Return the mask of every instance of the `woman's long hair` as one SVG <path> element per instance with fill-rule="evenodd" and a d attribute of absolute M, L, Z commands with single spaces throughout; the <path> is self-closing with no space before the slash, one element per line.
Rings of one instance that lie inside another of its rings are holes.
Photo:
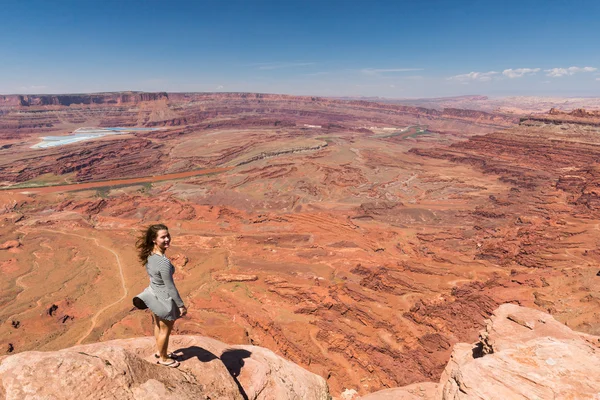
<path fill-rule="evenodd" d="M 144 230 L 138 238 L 136 243 L 136 247 L 138 250 L 138 257 L 142 264 L 146 264 L 148 258 L 152 252 L 154 248 L 154 240 L 156 239 L 157 235 L 160 230 L 168 230 L 167 226 L 163 224 L 157 224 L 149 226 L 145 231 Z"/>

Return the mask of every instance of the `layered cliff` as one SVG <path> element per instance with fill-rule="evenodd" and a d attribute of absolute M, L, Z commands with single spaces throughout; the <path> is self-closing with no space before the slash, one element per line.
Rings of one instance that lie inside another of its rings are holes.
<path fill-rule="evenodd" d="M 587 110 L 580 108 L 575 109 L 569 112 L 559 110 L 555 108 L 551 108 L 547 114 L 533 114 L 520 118 L 520 124 L 529 125 L 533 125 L 541 123 L 546 124 L 554 124 L 558 125 L 565 124 L 571 124 L 595 126 L 600 126 L 600 110 Z"/>
<path fill-rule="evenodd" d="M 164 93 L 119 92 L 115 93 L 60 95 L 5 95 L 0 97 L 0 137 L 21 137 L 25 134 L 64 130 L 73 124 L 107 126 L 177 126 L 195 124 L 212 120 L 218 121 L 235 120 L 262 115 L 276 120 L 319 125 L 332 124 L 348 128 L 369 126 L 374 124 L 391 123 L 403 126 L 414 124 L 431 124 L 430 129 L 458 133 L 469 130 L 469 124 L 474 124 L 484 129 L 512 126 L 519 121 L 514 116 L 470 110 L 446 109 L 442 111 L 418 107 L 360 101 L 346 101 L 316 97 L 247 93 Z"/>
<path fill-rule="evenodd" d="M 460 137 L 469 136 L 476 132 L 490 132 L 516 125 L 515 117 L 478 111 L 454 109 L 437 110 L 415 107 L 359 101 L 346 101 L 314 97 L 243 93 L 153 93 L 125 92 L 75 95 L 17 95 L 0 97 L 0 151 L 6 147 L 8 155 L 19 154 L 17 160 L 10 156 L 3 158 L 5 165 L 0 164 L 0 182 L 18 183 L 34 179 L 43 174 L 61 175 L 74 173 L 70 180 L 77 182 L 139 176 L 154 160 L 165 160 L 171 172 L 181 172 L 196 168 L 221 166 L 219 158 L 208 159 L 187 157 L 183 160 L 171 161 L 170 145 L 192 136 L 218 130 L 236 130 L 262 129 L 286 130 L 295 136 L 341 134 L 355 136 L 367 136 L 373 134 L 369 128 L 385 126 L 389 129 L 401 129 L 411 125 L 426 127 L 429 131 Z M 161 130 L 149 132 L 132 131 L 128 137 L 95 147 L 86 142 L 53 149 L 31 149 L 44 135 L 63 136 L 72 132 L 77 128 L 92 125 L 103 127 L 155 127 Z M 403 135 L 395 140 L 407 139 Z"/>
<path fill-rule="evenodd" d="M 133 104 L 145 101 L 149 101 L 164 100 L 168 99 L 168 94 L 164 92 L 149 93 L 145 92 L 114 92 L 110 93 L 76 94 L 38 95 L 6 95 L 0 96 L 0 108 L 15 106 L 27 107 L 38 106 L 61 106 L 105 104 L 113 105 L 122 104 Z"/>

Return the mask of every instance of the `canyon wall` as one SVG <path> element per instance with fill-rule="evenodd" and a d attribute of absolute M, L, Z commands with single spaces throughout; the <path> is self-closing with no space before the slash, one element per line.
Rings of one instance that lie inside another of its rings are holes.
<path fill-rule="evenodd" d="M 528 122 L 517 125 L 519 117 L 452 109 L 444 111 L 367 102 L 278 95 L 179 93 L 164 99 L 123 104 L 18 106 L 1 110 L 0 120 L 0 269 L 5 278 L 0 284 L 0 348 L 10 355 L 35 350 L 53 351 L 81 344 L 152 335 L 149 315 L 131 310 L 130 297 L 147 285 L 147 278 L 135 255 L 135 237 L 145 226 L 159 221 L 171 227 L 173 246 L 169 253 L 177 269 L 176 281 L 191 313 L 175 325 L 176 334 L 210 336 L 224 342 L 265 347 L 324 378 L 335 396 L 350 390 L 360 395 L 426 381 L 439 381 L 457 342 L 474 343 L 486 320 L 500 304 L 511 303 L 541 309 L 576 330 L 598 335 L 597 307 L 600 302 L 600 281 L 595 277 L 600 261 L 597 233 L 600 224 L 597 165 L 599 129 L 592 124 Z M 102 126 L 156 127 L 161 129 L 129 132 L 43 149 L 30 148 L 46 135 L 64 136 L 79 128 Z"/>
<path fill-rule="evenodd" d="M 42 106 L 58 106 L 87 105 L 102 104 L 115 105 L 127 103 L 137 103 L 147 101 L 167 100 L 169 95 L 165 92 L 150 93 L 142 92 L 115 92 L 113 93 L 81 94 L 36 95 L 4 95 L 0 96 L 0 108 L 19 106 L 23 107 Z"/>

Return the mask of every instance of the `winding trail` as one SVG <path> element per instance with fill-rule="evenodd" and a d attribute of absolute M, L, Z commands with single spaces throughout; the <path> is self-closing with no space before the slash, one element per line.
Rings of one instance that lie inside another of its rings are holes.
<path fill-rule="evenodd" d="M 36 265 L 29 270 L 29 271 L 22 275 L 18 276 L 15 280 L 15 285 L 22 289 L 14 298 L 14 299 L 4 305 L 6 306 L 14 302 L 15 302 L 24 291 L 30 287 L 26 285 L 21 281 L 36 272 L 40 265 L 34 259 L 33 263 Z M 28 233 L 23 232 L 24 234 L 21 240 L 22 242 Z M 33 257 L 39 258 L 35 251 L 31 253 L 35 256 Z M 13 315 L 11 318 L 15 317 Z"/>
<path fill-rule="evenodd" d="M 23 279 L 35 273 L 39 267 L 38 261 L 33 261 L 36 267 L 32 267 L 30 271 L 16 278 L 15 285 L 22 289 L 13 299 L 3 306 L 6 307 L 16 302 L 21 294 L 22 294 L 30 287 L 22 282 Z M 9 316 L 4 320 L 11 321 L 17 317 L 21 313 L 17 313 Z M 40 297 L 36 303 L 39 308 L 41 305 L 41 301 L 42 297 Z M 34 256 L 37 256 L 34 251 Z"/>
<path fill-rule="evenodd" d="M 81 344 L 92 332 L 96 325 L 98 317 L 105 311 L 125 299 L 128 293 L 128 290 L 125 284 L 125 280 L 122 265 L 120 259 L 117 253 L 111 249 L 100 244 L 97 238 L 90 237 L 77 234 L 73 233 L 68 233 L 55 230 L 51 231 L 45 230 L 54 233 L 59 233 L 64 235 L 68 235 L 75 236 L 89 240 L 93 240 L 97 246 L 102 248 L 110 252 L 115 256 L 119 270 L 119 272 L 123 294 L 120 298 L 108 305 L 97 311 L 94 315 L 91 320 L 91 325 L 84 335 L 76 342 L 77 345 Z"/>

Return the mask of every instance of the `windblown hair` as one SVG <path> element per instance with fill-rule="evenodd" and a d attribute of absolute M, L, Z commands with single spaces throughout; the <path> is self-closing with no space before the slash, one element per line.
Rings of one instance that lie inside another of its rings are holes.
<path fill-rule="evenodd" d="M 168 230 L 167 226 L 163 224 L 157 224 L 149 226 L 145 231 L 143 231 L 137 239 L 136 246 L 138 250 L 138 257 L 142 264 L 146 263 L 148 258 L 151 254 L 154 248 L 154 239 L 156 239 L 157 235 L 160 230 Z"/>

